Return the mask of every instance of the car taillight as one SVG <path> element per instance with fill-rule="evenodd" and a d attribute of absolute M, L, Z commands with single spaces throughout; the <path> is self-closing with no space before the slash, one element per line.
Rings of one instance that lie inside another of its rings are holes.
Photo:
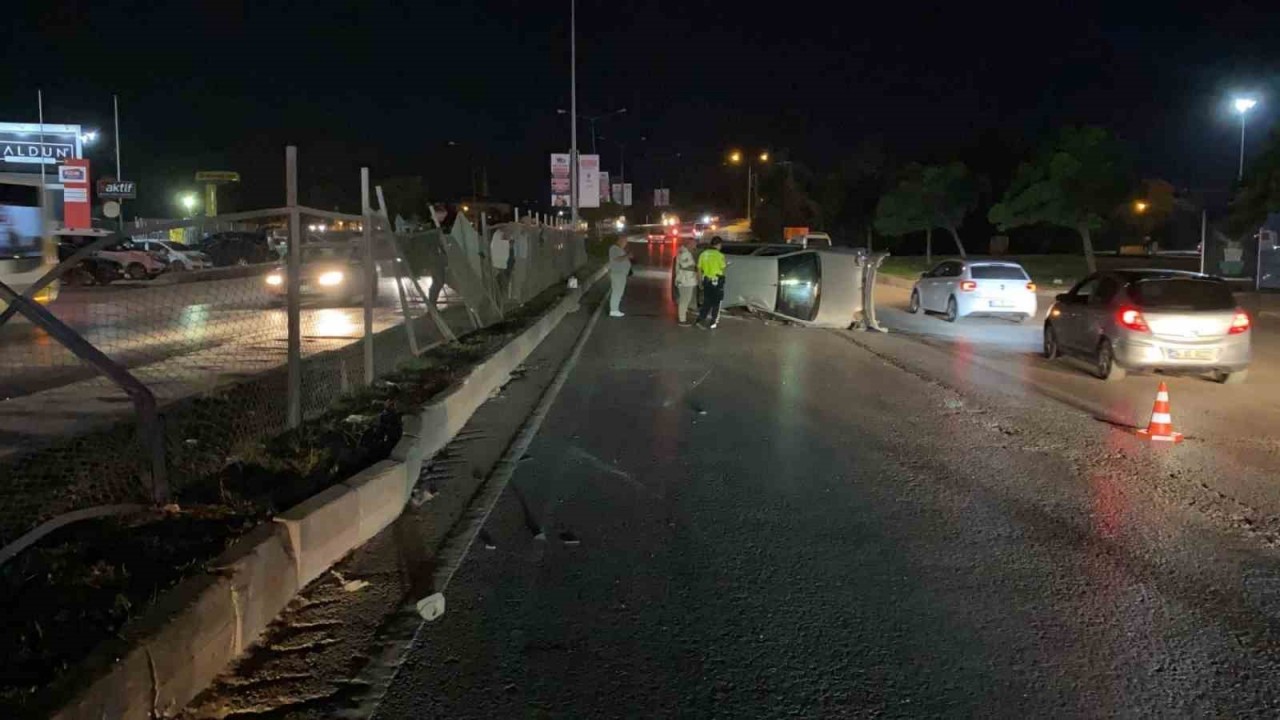
<path fill-rule="evenodd" d="M 1032 282 L 1028 282 L 1026 285 L 1026 289 L 1033 292 L 1037 290 L 1037 288 L 1036 284 Z"/>
<path fill-rule="evenodd" d="M 1240 334 L 1249 330 L 1251 326 L 1251 322 L 1247 313 L 1241 309 L 1237 309 L 1234 316 L 1229 329 L 1229 334 Z"/>
<path fill-rule="evenodd" d="M 1123 326 L 1128 329 L 1140 332 L 1149 332 L 1149 328 L 1142 314 L 1138 309 L 1130 307 L 1120 309 L 1117 313 L 1117 321 Z"/>
<path fill-rule="evenodd" d="M 960 283 L 960 290 L 966 292 L 973 291 L 977 289 L 977 282 L 970 280 L 965 280 Z"/>

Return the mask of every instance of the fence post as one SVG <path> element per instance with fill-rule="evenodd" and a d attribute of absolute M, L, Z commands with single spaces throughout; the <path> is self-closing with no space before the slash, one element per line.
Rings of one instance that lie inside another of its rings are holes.
<path fill-rule="evenodd" d="M 287 348 L 288 377 L 287 394 L 287 427 L 291 429 L 298 427 L 301 422 L 301 339 L 300 314 L 300 283 L 301 247 L 300 214 L 298 207 L 297 184 L 297 147 L 291 145 L 286 147 L 286 202 L 289 212 L 289 241 L 286 272 L 287 302 L 287 327 L 288 331 Z"/>
<path fill-rule="evenodd" d="M 415 321 L 411 313 L 406 291 L 404 287 L 404 278 L 405 256 L 389 220 L 382 187 L 376 185 L 375 192 L 379 205 L 379 215 L 386 225 L 382 230 L 390 239 L 389 244 L 395 259 L 394 263 L 395 281 L 398 298 L 402 312 L 411 352 L 415 357 L 419 355 L 420 351 L 416 335 Z"/>
<path fill-rule="evenodd" d="M 377 271 L 374 261 L 371 224 L 372 220 L 369 186 L 369 168 L 361 167 L 361 178 L 363 259 L 365 278 L 364 306 L 363 310 L 364 332 L 364 385 L 371 385 L 375 376 L 374 367 L 374 345 L 373 320 L 374 300 L 377 288 Z"/>

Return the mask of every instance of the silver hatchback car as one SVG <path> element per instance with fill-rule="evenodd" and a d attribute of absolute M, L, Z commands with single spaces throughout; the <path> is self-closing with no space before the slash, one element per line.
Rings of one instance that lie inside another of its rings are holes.
<path fill-rule="evenodd" d="M 1129 370 L 1211 374 L 1218 382 L 1235 384 L 1244 381 L 1251 358 L 1251 319 L 1236 305 L 1229 286 L 1221 279 L 1201 274 L 1164 270 L 1125 270 L 1091 274 L 1066 293 L 1057 296 L 1044 325 L 1044 357 L 1052 359 L 1066 353 L 1091 359 L 1097 376 L 1105 380 L 1121 380 Z"/>

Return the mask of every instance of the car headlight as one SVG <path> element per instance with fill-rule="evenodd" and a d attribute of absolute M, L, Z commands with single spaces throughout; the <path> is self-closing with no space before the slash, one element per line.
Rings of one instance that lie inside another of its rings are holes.
<path fill-rule="evenodd" d="M 339 271 L 330 271 L 321 274 L 318 278 L 318 283 L 323 286 L 335 286 L 342 283 L 344 279 L 343 273 Z"/>
<path fill-rule="evenodd" d="M 279 286 L 283 284 L 283 276 L 279 273 L 272 273 L 266 276 L 266 281 L 268 285 L 275 286 Z"/>

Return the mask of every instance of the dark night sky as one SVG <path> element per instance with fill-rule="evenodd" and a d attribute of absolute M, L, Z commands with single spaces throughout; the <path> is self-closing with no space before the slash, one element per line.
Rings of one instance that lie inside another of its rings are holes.
<path fill-rule="evenodd" d="M 629 114 L 599 123 L 605 169 L 617 173 L 620 140 L 627 143 L 628 175 L 646 192 L 662 174 L 678 174 L 676 193 L 714 167 L 729 146 L 765 147 L 822 170 L 870 138 L 880 139 L 899 160 L 945 160 L 966 148 L 1018 148 L 1065 121 L 1106 124 L 1130 144 L 1139 172 L 1194 188 L 1227 187 L 1234 177 L 1239 127 L 1225 103 L 1234 88 L 1260 92 L 1264 102 L 1251 117 L 1250 146 L 1256 150 L 1279 113 L 1280 14 L 1265 4 L 1184 2 L 883 3 L 862 8 L 827 2 L 748 3 L 579 0 L 579 103 L 584 115 L 626 106 Z M 283 201 L 283 144 L 300 145 L 303 201 L 319 204 L 338 195 L 353 210 L 360 164 L 373 166 L 375 177 L 421 173 L 441 200 L 468 191 L 467 166 L 485 165 L 494 197 L 545 202 L 547 153 L 568 146 L 568 123 L 554 111 L 568 104 L 568 2 L 361 3 L 212 1 L 159 7 L 153 2 L 42 0 L 9 10 L 4 49 L 7 81 L 0 89 L 2 120 L 36 121 L 36 88 L 45 90 L 47 122 L 73 122 L 110 131 L 111 93 L 120 93 L 125 176 L 141 181 L 143 212 L 163 215 L 197 169 L 237 169 L 245 178 L 234 202 L 244 209 Z M 98 173 L 111 156 L 109 142 L 90 153 Z M 585 122 L 579 140 L 589 150 Z"/>

